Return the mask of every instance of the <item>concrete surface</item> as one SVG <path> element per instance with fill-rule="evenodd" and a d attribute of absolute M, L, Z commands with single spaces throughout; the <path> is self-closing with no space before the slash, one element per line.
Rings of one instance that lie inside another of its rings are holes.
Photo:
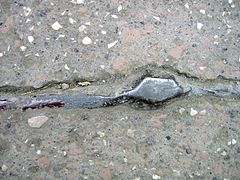
<path fill-rule="evenodd" d="M 185 84 L 197 84 L 203 86 L 216 85 L 240 84 L 240 17 L 240 0 L 203 0 L 197 1 L 175 0 L 123 1 L 111 0 L 66 0 L 62 1 L 52 0 L 20 0 L 16 1 L 0 0 L 0 97 L 25 94 L 32 95 L 39 94 L 69 92 L 80 92 L 99 95 L 117 95 L 132 88 L 144 77 L 173 76 Z M 240 98 L 211 96 L 183 96 L 156 108 L 140 102 L 129 103 L 113 107 L 93 109 L 46 109 L 19 111 L 0 111 L 0 179 L 131 179 L 135 180 L 150 179 L 240 179 L 239 112 Z M 29 125 L 28 120 L 38 116 L 49 117 L 38 129 Z"/>

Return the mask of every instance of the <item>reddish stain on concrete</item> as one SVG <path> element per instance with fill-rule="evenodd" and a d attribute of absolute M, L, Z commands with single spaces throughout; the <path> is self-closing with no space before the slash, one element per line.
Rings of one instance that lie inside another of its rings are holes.
<path fill-rule="evenodd" d="M 118 71 L 124 70 L 128 68 L 129 62 L 127 59 L 122 56 L 118 56 L 113 62 L 112 64 L 112 68 L 115 70 L 120 70 Z"/>
<path fill-rule="evenodd" d="M 176 59 L 177 59 L 181 58 L 184 51 L 187 47 L 186 45 L 180 45 L 182 46 L 177 46 L 171 49 L 170 48 L 169 54 L 170 56 Z"/>
<path fill-rule="evenodd" d="M 9 31 L 13 26 L 13 22 L 14 24 L 13 20 L 13 16 L 9 16 L 6 20 L 5 22 L 0 29 L 0 33 L 5 33 L 9 32 Z"/>
<path fill-rule="evenodd" d="M 105 180 L 110 180 L 111 178 L 111 173 L 109 168 L 103 168 L 101 169 L 99 174 L 102 179 Z"/>
<path fill-rule="evenodd" d="M 36 164 L 40 167 L 47 167 L 50 163 L 49 159 L 45 156 L 42 157 L 36 160 Z"/>

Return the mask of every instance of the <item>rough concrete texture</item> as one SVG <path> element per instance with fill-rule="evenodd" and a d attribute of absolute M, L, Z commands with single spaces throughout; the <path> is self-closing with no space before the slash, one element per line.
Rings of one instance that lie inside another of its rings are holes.
<path fill-rule="evenodd" d="M 80 92 L 99 95 L 117 95 L 137 85 L 143 77 L 173 77 L 185 85 L 196 84 L 202 87 L 220 85 L 240 84 L 240 0 L 201 0 L 197 1 L 175 0 L 136 0 L 130 1 L 104 0 L 20 0 L 14 1 L 0 0 L 0 96 L 18 96 L 24 93 L 29 95 L 68 92 Z M 131 179 L 135 180 L 150 179 L 240 179 L 239 112 L 240 98 L 209 95 L 181 97 L 166 103 L 159 107 L 155 107 L 139 102 L 129 103 L 112 107 L 93 109 L 46 109 L 19 111 L 0 111 L 0 179 Z M 49 119 L 37 129 L 27 123 L 29 118 L 45 116 Z"/>

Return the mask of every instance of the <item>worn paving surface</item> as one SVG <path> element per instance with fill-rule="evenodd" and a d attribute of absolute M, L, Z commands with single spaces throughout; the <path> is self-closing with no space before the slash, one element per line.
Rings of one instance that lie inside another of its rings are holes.
<path fill-rule="evenodd" d="M 173 76 L 185 85 L 194 83 L 202 86 L 240 84 L 240 40 L 239 23 L 240 1 L 235 0 L 185 1 L 172 0 L 166 1 L 124 1 L 110 0 L 106 1 L 70 0 L 59 1 L 39 0 L 18 1 L 0 0 L 0 96 L 20 95 L 30 91 L 29 95 L 36 94 L 70 92 L 81 92 L 100 95 L 117 95 L 132 88 L 144 77 Z M 93 109 L 48 109 L 20 111 L 0 111 L 0 179 L 7 179 L 96 179 L 199 179 L 239 179 L 240 154 L 239 137 L 239 111 L 240 103 L 238 98 L 200 95 L 182 97 L 166 103 L 161 107 L 156 108 L 136 102 L 113 107 Z M 34 128 L 34 117 L 43 122 L 39 128 Z"/>

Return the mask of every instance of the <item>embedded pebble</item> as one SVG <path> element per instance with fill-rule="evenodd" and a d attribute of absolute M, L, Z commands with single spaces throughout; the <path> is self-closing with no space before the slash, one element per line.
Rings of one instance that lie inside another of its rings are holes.
<path fill-rule="evenodd" d="M 153 180 L 157 180 L 161 179 L 161 176 L 157 175 L 158 174 L 153 174 L 152 177 Z"/>
<path fill-rule="evenodd" d="M 122 6 L 123 5 L 119 5 L 117 9 L 118 9 L 118 13 L 119 12 L 123 9 Z"/>
<path fill-rule="evenodd" d="M 134 134 L 135 130 L 129 129 L 128 128 L 127 135 L 128 137 L 133 138 L 134 136 Z"/>
<path fill-rule="evenodd" d="M 198 113 L 201 115 L 206 115 L 206 110 L 203 110 Z"/>
<path fill-rule="evenodd" d="M 205 14 L 206 12 L 206 11 L 202 9 L 201 8 L 200 13 Z"/>
<path fill-rule="evenodd" d="M 61 88 L 64 90 L 69 89 L 70 85 L 69 87 L 69 84 L 63 83 L 62 85 L 61 83 Z"/>
<path fill-rule="evenodd" d="M 32 10 L 30 9 L 32 8 L 27 7 L 23 7 L 24 13 L 25 16 L 29 16 Z"/>
<path fill-rule="evenodd" d="M 70 25 L 71 24 L 77 23 L 75 22 L 77 21 L 72 18 L 69 18 Z"/>
<path fill-rule="evenodd" d="M 48 121 L 48 117 L 46 116 L 35 116 L 37 117 L 33 117 L 29 119 L 28 118 L 28 123 L 30 127 L 36 128 L 40 128 L 42 125 Z"/>
<path fill-rule="evenodd" d="M 3 55 L 3 53 L 0 53 L 0 57 L 4 56 Z"/>
<path fill-rule="evenodd" d="M 189 9 L 189 6 L 187 2 L 185 5 L 184 5 L 186 9 Z"/>
<path fill-rule="evenodd" d="M 225 150 L 221 153 L 222 156 L 226 156 L 227 154 Z"/>
<path fill-rule="evenodd" d="M 160 21 L 160 17 L 156 16 L 153 16 L 154 19 L 158 21 Z"/>
<path fill-rule="evenodd" d="M 117 40 L 109 44 L 108 45 L 108 49 L 109 49 L 116 45 L 118 41 L 119 40 Z"/>
<path fill-rule="evenodd" d="M 84 45 L 88 45 L 92 43 L 92 40 L 87 36 L 84 38 L 83 38 L 82 42 Z"/>
<path fill-rule="evenodd" d="M 26 47 L 24 46 L 20 46 L 21 51 L 25 51 L 26 49 Z"/>
<path fill-rule="evenodd" d="M 1 168 L 1 169 L 3 172 L 7 171 L 8 168 L 4 163 Z"/>
<path fill-rule="evenodd" d="M 76 0 L 76 4 L 84 4 L 84 0 Z"/>
<path fill-rule="evenodd" d="M 119 17 L 116 15 L 111 15 L 112 18 L 117 19 Z"/>
<path fill-rule="evenodd" d="M 180 108 L 179 111 L 180 114 L 184 114 L 182 113 L 185 112 L 185 108 Z"/>
<path fill-rule="evenodd" d="M 52 23 L 52 28 L 57 31 L 58 30 L 62 28 L 64 28 L 59 24 L 60 23 L 56 21 L 53 25 Z"/>
<path fill-rule="evenodd" d="M 32 36 L 28 36 L 28 40 L 31 44 L 34 40 L 34 37 Z"/>
<path fill-rule="evenodd" d="M 85 30 L 86 28 L 86 26 L 85 25 L 81 25 L 79 28 L 79 32 L 81 32 Z"/>
<path fill-rule="evenodd" d="M 228 144 L 229 145 L 234 145 L 238 142 L 234 139 L 233 139 L 229 141 Z"/>
<path fill-rule="evenodd" d="M 192 108 L 191 107 L 190 114 L 192 116 L 194 116 L 198 114 L 198 111 Z"/>
<path fill-rule="evenodd" d="M 105 136 L 105 133 L 103 132 L 99 131 L 96 133 L 100 136 L 98 137 L 102 137 L 101 138 Z"/>
<path fill-rule="evenodd" d="M 200 30 L 202 29 L 203 25 L 202 23 L 197 23 L 197 29 Z"/>
<path fill-rule="evenodd" d="M 103 30 L 101 30 L 101 34 L 105 35 L 107 32 Z"/>
<path fill-rule="evenodd" d="M 232 139 L 232 143 L 234 146 L 237 142 L 235 139 Z"/>

